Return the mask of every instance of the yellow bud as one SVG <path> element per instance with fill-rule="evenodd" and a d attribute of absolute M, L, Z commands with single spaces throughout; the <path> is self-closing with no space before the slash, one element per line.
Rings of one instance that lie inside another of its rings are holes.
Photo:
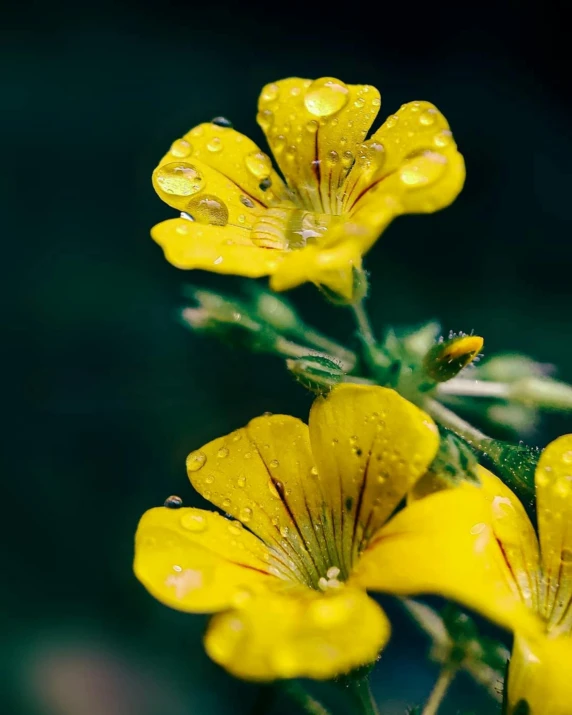
<path fill-rule="evenodd" d="M 485 340 L 479 336 L 466 335 L 455 337 L 435 344 L 427 353 L 424 359 L 424 368 L 428 375 L 437 382 L 444 382 L 454 377 L 465 367 L 472 362 L 482 349 Z"/>

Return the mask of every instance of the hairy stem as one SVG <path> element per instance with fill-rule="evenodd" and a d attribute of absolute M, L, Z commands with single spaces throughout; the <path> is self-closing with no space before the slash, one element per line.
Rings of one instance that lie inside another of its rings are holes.
<path fill-rule="evenodd" d="M 422 712 L 422 715 L 435 715 L 445 696 L 448 689 L 456 674 L 457 670 L 447 665 L 442 668 L 442 669 Z"/>

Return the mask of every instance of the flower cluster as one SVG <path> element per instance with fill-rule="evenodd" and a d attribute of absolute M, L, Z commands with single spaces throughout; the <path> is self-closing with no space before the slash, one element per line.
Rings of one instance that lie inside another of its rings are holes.
<path fill-rule="evenodd" d="M 153 184 L 160 197 L 181 214 L 154 227 L 151 233 L 173 265 L 257 278 L 270 275 L 270 288 L 278 292 L 308 281 L 320 287 L 333 302 L 351 304 L 358 322 L 359 352 L 340 344 L 304 323 L 286 301 L 257 287 L 246 302 L 201 290 L 191 293 L 199 306 L 186 308 L 181 317 L 190 328 L 240 340 L 242 346 L 280 356 L 297 380 L 316 395 L 307 424 L 292 416 L 266 414 L 190 453 L 185 464 L 193 488 L 220 511 L 186 507 L 177 496 L 143 514 L 137 531 L 134 569 L 139 580 L 161 603 L 184 612 L 213 614 L 204 641 L 209 656 L 237 677 L 259 681 L 300 678 L 331 679 L 375 662 L 390 637 L 389 619 L 368 591 L 404 596 L 439 595 L 486 618 L 515 635 L 504 697 L 506 712 L 565 715 L 572 710 L 572 434 L 558 438 L 542 451 L 493 439 L 470 425 L 450 408 L 492 400 L 480 415 L 494 426 L 500 415 L 519 415 L 522 428 L 534 408 L 572 408 L 572 389 L 544 376 L 532 361 L 498 356 L 466 377 L 483 346 L 483 338 L 462 333 L 440 338 L 436 323 L 375 338 L 362 303 L 367 288 L 361 260 L 394 217 L 403 213 L 429 213 L 451 204 L 464 185 L 464 165 L 444 116 L 429 102 L 406 103 L 367 138 L 381 103 L 377 89 L 328 77 L 315 80 L 289 78 L 263 87 L 257 115 L 283 179 L 260 148 L 221 117 L 196 127 L 174 142 L 153 173 Z M 455 634 L 441 637 L 448 644 L 444 674 L 465 666 L 479 680 L 486 659 L 473 631 L 455 644 Z M 434 634 L 443 628 L 419 605 Z M 479 458 L 489 460 L 502 479 L 480 465 Z M 424 712 L 436 712 L 436 694 Z M 536 511 L 536 527 L 526 511 Z"/>

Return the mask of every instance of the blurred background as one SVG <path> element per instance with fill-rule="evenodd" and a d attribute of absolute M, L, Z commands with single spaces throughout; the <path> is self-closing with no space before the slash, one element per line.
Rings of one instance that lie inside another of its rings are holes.
<path fill-rule="evenodd" d="M 485 337 L 485 353 L 516 349 L 559 368 L 562 379 L 572 381 L 571 98 L 566 61 L 569 33 L 558 1 L 534 2 L 323 4 L 190 3 L 179 0 L 65 0 L 45 6 L 33 1 L 5 9 L 1 30 L 1 111 L 5 314 L 5 428 L 0 609 L 2 615 L 0 712 L 36 715 L 200 715 L 207 713 L 253 713 L 259 689 L 232 680 L 205 657 L 200 641 L 206 620 L 169 611 L 150 598 L 131 573 L 133 535 L 141 512 L 172 494 L 199 505 L 184 473 L 187 452 L 267 410 L 306 416 L 311 400 L 274 358 L 239 353 L 185 331 L 175 320 L 184 283 L 240 291 L 241 281 L 199 273 L 188 275 L 168 265 L 148 235 L 151 225 L 175 214 L 153 194 L 151 171 L 171 142 L 194 125 L 220 114 L 265 146 L 254 116 L 261 85 L 284 76 L 335 76 L 349 83 L 371 83 L 383 93 L 380 121 L 407 100 L 430 99 L 446 114 L 468 166 L 466 188 L 452 207 L 434 216 L 398 218 L 366 260 L 374 281 L 369 306 L 377 329 L 438 318 L 445 329 L 473 331 Z M 373 688 L 383 714 L 397 714 L 427 698 L 438 669 L 422 658 L 428 642 L 393 608 L 395 638 L 375 670 Z M 327 304 L 307 286 L 290 295 L 305 317 L 343 341 L 352 337 L 352 316 Z M 442 713 L 490 713 L 496 708 L 465 677 L 458 677 Z M 531 440 L 540 446 L 572 424 L 550 417 Z"/>

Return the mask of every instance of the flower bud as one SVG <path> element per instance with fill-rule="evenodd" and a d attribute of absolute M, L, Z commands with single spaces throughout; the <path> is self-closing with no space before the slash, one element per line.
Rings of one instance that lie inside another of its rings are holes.
<path fill-rule="evenodd" d="M 299 382 L 305 387 L 316 394 L 325 394 L 334 386 L 342 381 L 345 375 L 344 371 L 341 369 L 340 364 L 336 359 L 330 356 L 318 353 L 309 353 L 308 355 L 299 358 L 289 359 L 286 362 L 288 368 Z"/>
<path fill-rule="evenodd" d="M 423 362 L 424 369 L 429 377 L 437 382 L 444 382 L 454 377 L 476 358 L 483 346 L 483 338 L 478 336 L 460 335 L 435 344 L 427 353 Z"/>
<path fill-rule="evenodd" d="M 254 307 L 257 316 L 280 332 L 285 333 L 295 332 L 301 325 L 300 321 L 296 313 L 286 300 L 278 297 L 274 294 L 264 290 L 256 291 Z"/>

